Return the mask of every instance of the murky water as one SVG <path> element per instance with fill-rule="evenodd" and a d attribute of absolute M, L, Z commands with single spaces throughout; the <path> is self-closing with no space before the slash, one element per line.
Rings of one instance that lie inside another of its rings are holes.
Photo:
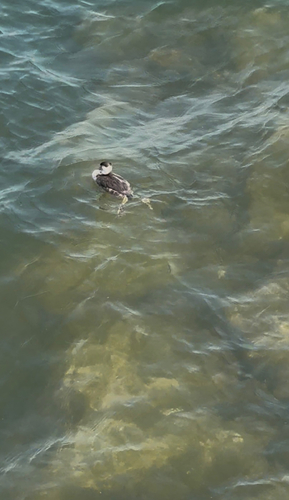
<path fill-rule="evenodd" d="M 1 199 L 0 210 L 1 242 L 1 353 L 0 376 L 1 470 L 0 499 L 27 500 L 163 500 L 284 500 L 289 492 L 289 311 L 289 86 L 289 23 L 288 2 L 220 2 L 106 0 L 100 1 L 27 0 L 23 3 L 3 1 L 1 5 Z M 135 195 L 118 217 L 119 201 L 101 192 L 91 179 L 91 172 L 103 158 L 112 161 L 116 172 L 131 181 Z"/>

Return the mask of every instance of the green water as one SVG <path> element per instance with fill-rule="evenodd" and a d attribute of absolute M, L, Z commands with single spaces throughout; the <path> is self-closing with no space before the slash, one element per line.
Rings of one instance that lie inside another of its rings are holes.
<path fill-rule="evenodd" d="M 289 166 L 289 18 L 287 2 L 256 2 L 120 1 L 37 1 L 3 2 L 0 20 L 1 101 L 0 296 L 1 333 L 0 338 L 0 498 L 4 500 L 280 500 L 289 494 L 288 362 L 289 358 Z M 135 195 L 118 216 L 119 201 L 100 191 L 91 179 L 91 171 L 104 159 L 112 161 L 115 171 L 129 180 Z"/>

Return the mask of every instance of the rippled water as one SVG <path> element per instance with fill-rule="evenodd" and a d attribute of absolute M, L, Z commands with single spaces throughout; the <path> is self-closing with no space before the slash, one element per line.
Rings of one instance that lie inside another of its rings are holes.
<path fill-rule="evenodd" d="M 289 492 L 288 362 L 289 358 L 289 169 L 289 29 L 288 2 L 266 2 L 111 0 L 104 1 L 32 0 L 10 2 L 2 0 L 0 21 L 1 89 L 1 255 L 0 420 L 1 426 L 0 499 L 46 500 L 176 500 L 284 500 Z M 135 195 L 118 217 L 119 202 L 99 190 L 91 181 L 91 172 L 103 158 L 113 162 L 115 171 L 131 181 Z"/>

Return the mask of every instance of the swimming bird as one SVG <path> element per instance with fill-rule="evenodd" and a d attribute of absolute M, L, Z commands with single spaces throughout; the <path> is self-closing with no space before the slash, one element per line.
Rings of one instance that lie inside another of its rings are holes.
<path fill-rule="evenodd" d="M 129 183 L 129 182 L 122 177 L 112 172 L 112 163 L 103 160 L 100 164 L 100 168 L 93 171 L 92 174 L 92 179 L 102 188 L 106 191 L 115 196 L 122 199 L 121 203 L 118 210 L 118 215 L 122 214 L 123 207 L 127 202 L 129 198 L 133 198 L 133 192 Z M 141 198 L 141 201 L 147 205 L 153 211 L 149 198 Z"/>
<path fill-rule="evenodd" d="M 93 180 L 102 188 L 106 191 L 115 196 L 122 199 L 125 204 L 128 198 L 132 198 L 133 194 L 129 182 L 122 177 L 112 172 L 112 163 L 105 161 L 100 162 L 100 168 L 93 171 L 92 176 Z"/>

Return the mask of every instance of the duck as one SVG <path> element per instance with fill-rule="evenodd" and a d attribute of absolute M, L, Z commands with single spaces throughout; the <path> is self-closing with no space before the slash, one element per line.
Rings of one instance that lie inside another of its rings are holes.
<path fill-rule="evenodd" d="M 100 187 L 114 196 L 121 198 L 125 203 L 128 198 L 133 198 L 133 193 L 129 182 L 119 175 L 112 172 L 112 163 L 105 161 L 100 162 L 100 167 L 92 172 L 92 178 Z"/>

